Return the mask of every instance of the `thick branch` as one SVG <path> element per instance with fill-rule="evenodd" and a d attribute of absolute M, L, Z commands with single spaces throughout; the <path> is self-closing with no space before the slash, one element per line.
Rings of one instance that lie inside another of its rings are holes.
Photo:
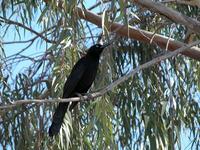
<path fill-rule="evenodd" d="M 172 9 L 167 7 L 161 3 L 157 2 L 154 2 L 150 0 L 132 0 L 136 3 L 147 8 L 156 12 L 164 16 L 165 16 L 171 20 L 177 23 L 179 23 L 186 26 L 192 30 L 193 31 L 197 33 L 200 33 L 200 22 L 194 19 L 184 15 Z"/>
<path fill-rule="evenodd" d="M 112 89 L 128 79 L 133 76 L 140 71 L 144 69 L 154 65 L 154 64 L 158 63 L 163 60 L 170 58 L 177 55 L 178 54 L 188 49 L 189 48 L 194 46 L 200 44 L 200 41 L 197 41 L 193 43 L 188 45 L 184 45 L 184 46 L 172 52 L 168 52 L 165 54 L 156 58 L 152 59 L 152 60 L 137 67 L 131 71 L 131 72 L 124 76 L 120 78 L 102 90 L 98 92 L 86 95 L 86 96 L 71 98 L 63 99 L 45 100 L 47 99 L 39 100 L 41 99 L 29 100 L 19 100 L 15 101 L 11 104 L 6 105 L 2 106 L 0 106 L 0 109 L 7 109 L 20 105 L 24 104 L 39 103 L 49 103 L 62 102 L 79 101 L 83 101 L 90 100 L 103 95 L 109 91 L 113 90 Z"/>
<path fill-rule="evenodd" d="M 128 25 L 122 25 L 118 23 L 111 23 L 109 31 L 117 33 L 119 35 L 131 38 L 143 42 L 152 43 L 152 41 L 159 46 L 164 49 L 166 49 L 167 46 L 168 48 L 168 50 L 173 51 L 178 48 L 182 47 L 184 44 L 184 43 L 177 41 L 173 40 L 175 39 L 170 38 L 150 32 L 143 30 L 138 29 L 131 27 L 126 26 Z M 98 27 L 102 27 L 102 18 L 99 16 L 95 14 L 90 11 L 82 9 L 78 7 L 76 7 L 75 12 L 79 17 L 92 23 L 98 26 Z M 183 54 L 194 59 L 200 60 L 200 48 L 196 47 L 188 48 L 188 49 L 181 54 Z"/>
<path fill-rule="evenodd" d="M 171 3 L 169 2 L 175 3 L 187 5 L 194 6 L 196 6 L 200 8 L 200 1 L 196 0 L 163 0 L 162 3 Z"/>
<path fill-rule="evenodd" d="M 126 26 L 128 25 L 122 25 L 118 23 L 110 23 L 110 27 L 109 31 L 117 33 L 119 35 L 127 37 L 144 42 L 151 43 L 153 42 L 159 46 L 163 49 L 166 49 L 166 47 L 168 48 L 167 50 L 173 51 L 178 48 L 182 47 L 184 44 L 184 43 L 177 41 L 173 40 L 175 39 L 170 38 L 160 35 L 150 32 L 143 30 L 138 29 L 131 27 Z M 95 14 L 90 11 L 83 9 L 79 8 L 81 7 L 76 7 L 75 12 L 80 18 L 88 21 L 98 26 L 98 27 L 102 27 L 102 18 L 99 16 Z M 181 54 L 183 54 L 194 59 L 199 60 L 200 60 L 200 48 L 196 47 L 193 47 L 188 49 Z M 60 1 L 61 5 L 60 3 L 58 6 L 59 7 L 62 9 L 62 1 Z M 49 0 L 43 0 L 46 2 L 44 3 L 49 3 Z"/>

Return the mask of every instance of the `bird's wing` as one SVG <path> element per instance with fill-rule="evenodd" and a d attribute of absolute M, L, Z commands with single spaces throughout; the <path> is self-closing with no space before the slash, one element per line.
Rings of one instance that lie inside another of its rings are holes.
<path fill-rule="evenodd" d="M 86 65 L 85 64 L 84 59 L 80 59 L 75 65 L 72 70 L 64 86 L 63 94 L 63 98 L 66 98 L 70 96 L 75 89 L 77 85 L 84 73 L 86 69 Z"/>

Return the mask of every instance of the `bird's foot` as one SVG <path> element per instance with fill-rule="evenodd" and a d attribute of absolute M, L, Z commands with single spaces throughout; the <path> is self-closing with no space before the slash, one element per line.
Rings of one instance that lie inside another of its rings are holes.
<path fill-rule="evenodd" d="M 80 93 L 76 93 L 76 94 L 80 99 L 80 101 L 84 101 L 85 99 L 84 100 L 84 95 Z"/>
<path fill-rule="evenodd" d="M 80 101 L 88 100 L 93 99 L 93 98 L 90 93 L 76 93 L 76 94 L 80 99 Z M 83 96 L 87 96 L 87 100 L 85 97 Z"/>

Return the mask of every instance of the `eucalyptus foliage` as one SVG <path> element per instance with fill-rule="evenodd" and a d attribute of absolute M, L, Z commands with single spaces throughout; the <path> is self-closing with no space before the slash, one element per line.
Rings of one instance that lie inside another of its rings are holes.
<path fill-rule="evenodd" d="M 89 92 L 94 92 L 104 88 L 111 83 L 130 72 L 130 70 L 163 54 L 164 50 L 153 44 L 142 43 L 133 39 L 117 36 L 107 31 L 107 24 L 108 20 L 174 38 L 183 42 L 188 29 L 148 10 L 135 5 L 133 1 L 124 2 L 123 0 L 103 1 L 71 1 L 67 0 L 62 2 L 63 9 L 58 6 L 60 1 L 52 0 L 36 1 L 1 0 L 0 13 L 0 58 L 0 105 L 7 105 L 15 101 L 25 99 L 45 99 L 50 100 L 61 96 L 64 82 L 76 61 L 84 54 L 86 49 L 100 39 L 106 41 L 110 39 L 116 39 L 114 43 L 103 53 L 95 83 Z M 162 62 L 140 72 L 101 97 L 91 101 L 83 102 L 71 113 L 67 112 L 60 134 L 53 139 L 49 138 L 47 133 L 56 104 L 35 104 L 23 105 L 8 109 L 0 109 L 0 148 L 9 149 L 175 149 L 190 148 L 198 149 L 200 145 L 200 78 L 200 66 L 198 61 L 181 55 Z M 78 17 L 73 13 L 76 6 L 88 9 L 103 16 L 102 29 Z M 166 3 L 165 5 L 193 18 L 198 18 L 199 8 L 192 6 L 175 3 Z M 194 39 L 200 39 L 197 34 Z M 184 144 L 185 139 L 189 145 Z"/>

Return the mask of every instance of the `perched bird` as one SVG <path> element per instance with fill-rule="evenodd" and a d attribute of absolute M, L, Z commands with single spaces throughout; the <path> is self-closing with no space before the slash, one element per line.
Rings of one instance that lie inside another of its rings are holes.
<path fill-rule="evenodd" d="M 98 68 L 100 55 L 105 47 L 106 47 L 110 44 L 107 44 L 103 45 L 97 44 L 89 48 L 87 54 L 78 61 L 73 68 L 64 86 L 62 99 L 63 98 L 76 97 L 78 93 L 82 94 L 87 92 L 88 90 L 91 86 L 95 78 L 97 71 Z M 49 136 L 51 137 L 58 134 L 60 130 L 61 126 L 63 122 L 63 119 L 68 108 L 71 111 L 77 104 L 79 102 L 73 102 L 69 107 L 69 102 L 60 102 L 54 114 L 52 124 L 49 129 Z"/>

